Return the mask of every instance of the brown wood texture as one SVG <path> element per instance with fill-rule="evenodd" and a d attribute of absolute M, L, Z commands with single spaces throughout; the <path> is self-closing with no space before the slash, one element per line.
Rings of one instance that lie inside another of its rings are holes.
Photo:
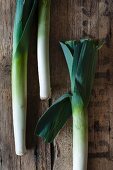
<path fill-rule="evenodd" d="M 12 35 L 14 18 L 15 8 L 15 0 L 0 0 L 0 170 L 72 170 L 72 119 L 68 121 L 55 140 L 53 144 L 44 144 L 43 140 L 39 139 L 34 136 L 34 131 L 37 119 L 50 104 L 62 94 L 70 89 L 70 82 L 67 68 L 65 60 L 59 44 L 60 40 L 78 39 L 82 37 L 104 38 L 106 39 L 106 43 L 99 53 L 97 68 L 91 99 L 88 110 L 89 112 L 89 145 L 88 170 L 113 170 L 113 36 L 113 0 L 64 0 L 52 0 L 51 11 L 50 52 L 51 83 L 52 89 L 52 97 L 50 101 L 46 101 L 40 102 L 39 97 L 38 78 L 37 73 L 36 48 L 37 14 L 36 14 L 32 28 L 29 52 L 28 67 L 28 102 L 27 125 L 27 134 L 26 136 L 27 152 L 24 156 L 20 157 L 15 155 L 12 119 L 11 96 L 11 64 L 12 42 Z"/>

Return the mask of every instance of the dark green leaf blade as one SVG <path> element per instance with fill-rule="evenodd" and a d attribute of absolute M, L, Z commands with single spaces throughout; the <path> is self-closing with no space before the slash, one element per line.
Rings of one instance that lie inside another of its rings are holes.
<path fill-rule="evenodd" d="M 23 0 L 17 0 L 16 11 L 15 19 L 14 23 L 13 40 L 13 56 L 19 56 L 15 54 L 17 53 L 16 52 L 20 50 L 20 51 L 24 49 L 25 52 L 28 49 L 30 33 L 31 21 L 32 23 L 34 13 L 37 5 L 37 0 L 33 0 L 33 1 L 31 0 L 23 2 Z M 25 9 L 28 8 L 27 10 Z"/>
<path fill-rule="evenodd" d="M 84 102 L 84 105 L 87 107 L 90 98 L 92 86 L 93 84 L 94 76 L 96 68 L 97 59 L 97 55 L 98 51 L 102 46 L 104 43 L 104 41 L 102 40 L 98 41 L 93 39 L 88 38 L 86 39 L 80 39 L 79 41 L 75 41 L 75 40 L 63 42 L 61 45 L 65 56 L 69 71 L 70 75 L 71 85 L 71 89 L 72 93 L 74 93 L 76 92 L 80 94 Z"/>
<path fill-rule="evenodd" d="M 97 60 L 97 50 L 98 52 L 97 46 L 94 40 L 89 40 L 91 39 L 82 41 L 83 45 L 82 44 L 81 52 L 79 57 L 79 61 L 76 74 L 75 77 L 76 85 L 75 85 L 79 91 L 84 101 L 84 104 L 87 105 L 89 101 L 90 96 L 93 83 L 96 66 Z"/>
<path fill-rule="evenodd" d="M 71 76 L 72 67 L 73 61 L 73 57 L 71 51 L 70 52 L 69 48 L 65 43 L 61 42 L 60 43 L 60 44 L 62 48 L 66 61 L 68 66 L 69 73 Z M 70 78 L 71 78 L 71 77 L 70 76 Z"/>
<path fill-rule="evenodd" d="M 37 125 L 35 133 L 36 133 L 36 135 L 41 137 L 45 139 L 45 142 L 52 142 L 60 130 L 64 125 L 68 119 L 69 118 L 70 118 L 72 114 L 71 103 L 71 94 L 67 93 L 65 94 L 58 99 L 57 100 L 42 116 L 39 120 Z"/>
<path fill-rule="evenodd" d="M 80 52 L 82 47 L 82 44 L 80 42 L 76 41 L 76 43 L 74 47 L 73 46 L 74 50 L 73 57 L 73 62 L 71 75 L 72 83 L 71 84 L 72 92 L 76 91 L 78 90 L 74 88 L 76 88 L 75 83 L 75 77 L 78 65 L 79 61 Z"/>

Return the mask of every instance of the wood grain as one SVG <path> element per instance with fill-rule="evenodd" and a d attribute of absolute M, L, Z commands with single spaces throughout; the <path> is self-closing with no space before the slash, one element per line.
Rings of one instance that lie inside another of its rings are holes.
<path fill-rule="evenodd" d="M 56 1 L 59 2 L 58 7 L 54 4 L 52 8 L 54 12 L 53 15 L 54 20 L 58 23 L 51 22 L 51 32 L 52 36 L 51 45 L 51 57 L 52 63 L 51 70 L 55 70 L 51 74 L 52 79 L 53 95 L 53 100 L 61 94 L 69 89 L 70 85 L 69 78 L 65 69 L 65 60 L 60 49 L 55 49 L 57 42 L 58 44 L 59 39 L 62 40 L 77 39 L 83 37 L 90 37 L 98 39 L 105 38 L 107 41 L 107 43 L 99 53 L 99 57 L 98 61 L 97 70 L 95 77 L 94 87 L 92 91 L 91 102 L 90 100 L 89 111 L 89 149 L 88 170 L 95 170 L 100 169 L 104 170 L 108 169 L 110 170 L 113 165 L 112 161 L 112 154 L 113 150 L 112 143 L 112 121 L 113 117 L 112 112 L 112 87 L 112 83 L 109 82 L 112 81 L 112 46 L 111 37 L 112 33 L 110 24 L 112 23 L 111 16 L 111 12 L 113 8 L 113 1 L 95 1 L 91 0 L 81 1 L 65 1 L 68 4 L 62 5 L 63 1 Z M 72 170 L 72 121 L 70 120 L 59 134 L 56 139 L 54 143 L 54 155 L 55 153 L 54 162 L 54 170 Z M 57 58 L 56 61 L 52 58 L 53 56 Z M 57 13 L 60 13 L 58 18 Z M 63 10 L 65 5 L 65 11 Z M 57 31 L 55 30 L 57 26 Z M 59 90 L 57 93 L 57 88 Z"/>
<path fill-rule="evenodd" d="M 29 53 L 28 62 L 28 94 L 27 129 L 26 142 L 27 148 L 27 152 L 24 156 L 20 157 L 15 155 L 14 141 L 13 130 L 12 116 L 11 99 L 11 66 L 12 44 L 12 39 L 13 27 L 15 8 L 15 0 L 5 1 L 0 0 L 0 95 L 0 150 L 0 170 L 37 170 L 37 169 L 42 170 L 51 170 L 51 164 L 50 145 L 46 145 L 42 140 L 36 138 L 34 132 L 37 120 L 44 110 L 46 110 L 49 105 L 48 101 L 42 102 L 39 99 L 38 81 L 37 70 L 36 48 L 37 22 L 37 13 L 34 18 L 34 22 L 32 27 L 31 34 Z"/>
<path fill-rule="evenodd" d="M 55 140 L 52 144 L 44 144 L 43 140 L 35 137 L 34 135 L 34 131 L 37 120 L 41 114 L 45 111 L 52 102 L 62 94 L 70 89 L 70 82 L 66 63 L 61 49 L 58 42 L 62 40 L 77 39 L 82 37 L 105 38 L 106 43 L 99 53 L 97 68 L 91 99 L 88 110 L 89 112 L 89 147 L 88 170 L 113 170 L 113 77 L 113 40 L 112 36 L 113 32 L 113 1 L 111 0 L 68 0 L 57 0 L 52 0 L 51 13 L 50 50 L 50 63 L 51 73 L 52 97 L 50 101 L 45 101 L 41 102 L 39 98 L 39 92 L 37 71 L 36 46 L 37 18 L 37 14 L 35 15 L 31 33 L 28 64 L 28 101 L 27 124 L 27 134 L 26 136 L 27 152 L 22 158 L 15 155 L 12 119 L 11 94 L 11 65 L 12 43 L 12 37 L 15 7 L 15 0 L 0 0 L 0 95 L 0 166 L 0 170 L 67 170 L 72 170 L 72 120 L 70 119 L 63 128 Z"/>

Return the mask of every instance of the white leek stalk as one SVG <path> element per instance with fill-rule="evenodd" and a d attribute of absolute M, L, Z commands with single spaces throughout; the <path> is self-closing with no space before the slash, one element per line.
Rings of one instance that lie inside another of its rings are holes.
<path fill-rule="evenodd" d="M 84 112 L 83 109 L 77 110 L 79 109 L 73 109 L 73 170 L 87 170 L 87 163 L 88 147 L 88 118 L 87 113 Z"/>
<path fill-rule="evenodd" d="M 27 96 L 27 53 L 26 55 L 21 53 L 21 55 L 16 58 L 13 58 L 12 65 L 12 95 L 13 113 L 13 122 L 14 128 L 15 146 L 16 154 L 21 156 L 22 155 L 25 153 L 26 149 L 25 142 L 26 124 L 26 114 Z"/>
<path fill-rule="evenodd" d="M 50 79 L 49 59 L 49 40 L 50 22 L 50 6 L 51 0 L 41 0 L 39 1 L 39 5 L 38 12 L 39 10 L 38 19 L 38 31 L 37 48 L 38 66 L 39 81 L 40 89 L 40 98 L 43 100 L 49 98 L 51 96 Z"/>
<path fill-rule="evenodd" d="M 24 154 L 26 151 L 25 139 L 26 137 L 26 118 L 27 98 L 27 61 L 28 53 L 29 35 L 30 27 L 32 20 L 36 4 L 36 0 L 32 1 L 33 0 L 25 0 L 27 1 L 21 0 L 17 0 L 16 12 L 15 17 L 14 27 L 13 38 L 13 47 L 12 66 L 12 99 L 13 119 L 14 134 L 15 142 L 15 148 L 16 154 L 20 156 Z"/>

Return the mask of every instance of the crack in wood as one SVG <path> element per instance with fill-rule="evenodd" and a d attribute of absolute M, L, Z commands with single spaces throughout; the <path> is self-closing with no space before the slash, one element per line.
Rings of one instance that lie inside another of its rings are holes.
<path fill-rule="evenodd" d="M 51 156 L 50 154 L 51 158 L 51 170 L 53 170 L 54 164 L 54 159 L 55 151 L 54 146 L 55 148 L 54 143 L 53 141 L 50 145 L 50 152 Z M 49 102 L 49 108 L 52 104 L 52 99 L 50 97 Z"/>
<path fill-rule="evenodd" d="M 22 170 L 22 159 L 21 161 L 22 158 L 20 156 L 20 170 Z"/>
<path fill-rule="evenodd" d="M 38 158 L 37 147 L 37 146 L 36 144 L 34 151 L 34 157 L 36 170 L 38 170 L 37 162 Z"/>
<path fill-rule="evenodd" d="M 55 152 L 54 143 L 52 143 L 50 144 L 51 154 L 51 170 L 53 170 L 54 164 L 54 162 L 55 158 L 54 158 L 55 156 Z"/>
<path fill-rule="evenodd" d="M 0 161 L 1 166 L 2 168 L 2 163 L 3 161 L 1 156 Z"/>

